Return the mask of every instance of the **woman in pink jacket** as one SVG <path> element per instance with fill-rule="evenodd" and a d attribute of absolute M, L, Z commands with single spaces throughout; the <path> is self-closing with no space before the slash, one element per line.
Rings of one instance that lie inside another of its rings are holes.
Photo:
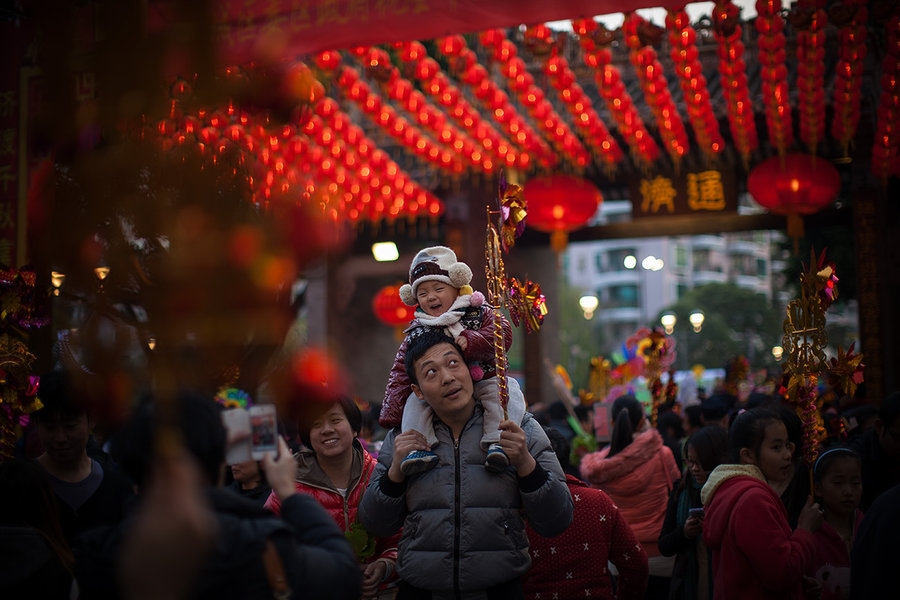
<path fill-rule="evenodd" d="M 594 487 L 604 490 L 613 500 L 633 531 L 648 557 L 649 577 L 646 598 L 668 599 L 669 585 L 674 559 L 660 555 L 657 542 L 664 521 L 669 492 L 680 475 L 671 450 L 663 444 L 661 436 L 655 428 L 651 428 L 644 414 L 642 405 L 633 396 L 625 395 L 615 400 L 612 407 L 613 433 L 610 445 L 597 452 L 586 455 L 580 463 L 581 476 Z"/>

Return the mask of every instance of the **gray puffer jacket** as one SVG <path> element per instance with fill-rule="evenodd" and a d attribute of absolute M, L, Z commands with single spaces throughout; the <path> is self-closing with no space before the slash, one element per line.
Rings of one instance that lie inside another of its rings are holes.
<path fill-rule="evenodd" d="M 522 423 L 530 452 L 538 462 L 534 472 L 520 479 L 512 466 L 502 474 L 491 473 L 484 466 L 485 454 L 480 445 L 482 434 L 482 409 L 476 403 L 475 412 L 463 430 L 457 447 L 447 426 L 435 418 L 435 431 L 439 442 L 433 449 L 439 456 L 439 464 L 427 471 L 410 477 L 402 484 L 393 483 L 386 474 L 392 460 L 395 429 L 389 433 L 379 453 L 379 462 L 361 503 L 359 513 L 362 524 L 376 537 L 386 537 L 403 527 L 397 566 L 399 577 L 418 588 L 464 594 L 488 588 L 524 575 L 531 566 L 524 517 L 541 536 L 553 537 L 563 532 L 573 520 L 573 502 L 556 456 L 544 431 L 526 412 Z"/>

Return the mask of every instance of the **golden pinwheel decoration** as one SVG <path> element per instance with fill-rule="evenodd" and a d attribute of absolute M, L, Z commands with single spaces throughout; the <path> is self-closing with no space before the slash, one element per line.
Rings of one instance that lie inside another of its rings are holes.
<path fill-rule="evenodd" d="M 835 267 L 831 263 L 824 269 L 820 267 L 824 262 L 824 251 L 818 261 L 813 250 L 810 265 L 801 276 L 801 295 L 799 299 L 792 300 L 787 307 L 787 317 L 784 322 L 782 343 L 787 359 L 784 369 L 789 378 L 786 386 L 789 397 L 794 397 L 798 387 L 808 376 L 824 371 L 826 364 L 825 348 L 828 340 L 825 328 L 826 321 L 825 310 L 837 296 Z"/>
<path fill-rule="evenodd" d="M 854 355 L 852 346 L 846 353 L 839 347 L 837 360 L 833 358 L 829 366 L 824 350 L 828 341 L 825 329 L 826 319 L 825 312 L 838 296 L 836 284 L 838 280 L 834 263 L 826 262 L 824 250 L 818 257 L 812 249 L 809 265 L 803 264 L 804 270 L 801 276 L 801 297 L 790 302 L 787 308 L 787 317 L 784 322 L 782 344 L 788 359 L 784 367 L 786 382 L 782 390 L 788 402 L 794 405 L 803 427 L 802 448 L 803 457 L 808 466 L 813 466 L 819 454 L 820 442 L 824 437 L 825 431 L 817 405 L 817 383 L 820 376 L 828 371 L 834 386 L 835 380 L 845 392 L 852 393 L 858 383 L 862 382 L 862 355 Z M 814 487 L 810 467 L 810 490 Z"/>
<path fill-rule="evenodd" d="M 515 279 L 507 281 L 503 259 L 503 251 L 507 253 L 524 230 L 527 213 L 526 203 L 520 187 L 514 184 L 509 184 L 501 173 L 499 188 L 499 206 L 495 211 L 488 205 L 485 258 L 485 270 L 489 303 L 497 310 L 508 309 L 515 324 L 524 323 L 528 332 L 535 331 L 539 328 L 547 311 L 545 299 L 538 285 L 529 281 L 522 283 Z M 502 411 L 506 419 L 509 395 L 506 376 L 507 362 L 502 325 L 499 319 L 495 319 L 493 334 L 496 374 Z"/>

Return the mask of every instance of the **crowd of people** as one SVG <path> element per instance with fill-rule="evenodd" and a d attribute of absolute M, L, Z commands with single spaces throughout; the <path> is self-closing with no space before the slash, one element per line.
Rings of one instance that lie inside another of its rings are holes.
<path fill-rule="evenodd" d="M 573 430 L 554 406 L 529 406 L 514 379 L 500 380 L 487 359 L 496 326 L 506 334 L 510 324 L 469 287 L 472 272 L 447 248 L 436 246 L 416 255 L 402 297 L 417 308 L 392 368 L 383 404 L 364 412 L 349 396 L 326 390 L 264 457 L 226 463 L 226 450 L 242 440 L 226 427 L 225 408 L 210 395 L 187 391 L 172 399 L 143 398 L 126 426 L 100 445 L 91 434 L 92 416 L 64 371 L 41 377 L 41 407 L 19 447 L 22 456 L 0 463 L 0 598 L 241 598 L 452 599 L 456 600 L 605 598 L 690 599 L 774 598 L 823 600 L 896 597 L 891 570 L 900 526 L 900 392 L 883 399 L 872 417 L 852 431 L 829 437 L 811 465 L 804 460 L 799 419 L 774 396 L 754 395 L 741 401 L 722 390 L 686 407 L 673 406 L 653 417 L 632 394 L 613 402 L 611 442 L 595 452 L 572 453 Z M 364 437 L 375 414 L 383 427 Z"/>

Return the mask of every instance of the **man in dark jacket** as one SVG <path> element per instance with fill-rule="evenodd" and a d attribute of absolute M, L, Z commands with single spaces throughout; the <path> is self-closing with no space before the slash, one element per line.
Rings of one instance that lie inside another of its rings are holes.
<path fill-rule="evenodd" d="M 439 456 L 439 464 L 430 470 L 407 477 L 400 471 L 400 461 L 412 451 L 429 449 L 423 434 L 413 431 L 391 430 L 381 448 L 378 464 L 360 505 L 360 521 L 374 536 L 387 537 L 403 527 L 397 566 L 401 582 L 398 598 L 507 599 L 522 598 L 521 578 L 531 565 L 522 512 L 535 531 L 548 538 L 561 534 L 573 520 L 573 502 L 565 482 L 565 477 L 548 440 L 540 425 L 527 414 L 521 424 L 506 420 L 500 422 L 501 444 L 511 463 L 504 473 L 492 473 L 484 468 L 484 451 L 479 443 L 482 435 L 482 410 L 474 398 L 472 378 L 458 346 L 441 332 L 428 332 L 410 341 L 405 360 L 414 393 L 431 406 L 435 415 L 435 430 L 439 443 L 431 449 Z"/>
<path fill-rule="evenodd" d="M 56 496 L 60 523 L 64 534 L 70 545 L 74 545 L 78 534 L 94 527 L 117 523 L 122 517 L 126 503 L 134 496 L 132 483 L 113 469 L 109 460 L 102 461 L 89 456 L 88 449 L 93 424 L 91 412 L 78 396 L 74 383 L 66 372 L 53 371 L 42 376 L 38 396 L 44 406 L 33 415 L 43 452 L 35 459 L 48 475 L 51 486 Z"/>
<path fill-rule="evenodd" d="M 358 600 L 361 587 L 360 569 L 350 546 L 336 524 L 313 498 L 295 493 L 294 476 L 297 466 L 282 438 L 278 457 L 267 456 L 263 463 L 269 483 L 283 504 L 281 519 L 221 486 L 224 479 L 226 434 L 219 417 L 220 407 L 210 398 L 186 395 L 178 399 L 180 410 L 175 427 L 180 432 L 202 485 L 208 488 L 192 501 L 195 518 L 177 516 L 188 525 L 180 537 L 172 531 L 171 541 L 157 531 L 165 524 L 165 511 L 159 505 L 179 506 L 171 497 L 179 491 L 176 485 L 159 494 L 160 474 L 177 474 L 168 481 L 178 480 L 177 464 L 173 467 L 169 451 L 151 453 L 155 441 L 171 439 L 155 434 L 155 405 L 148 403 L 139 409 L 135 418 L 123 433 L 117 458 L 142 489 L 149 487 L 135 516 L 114 528 L 87 533 L 82 552 L 76 555 L 76 574 L 85 598 L 127 596 L 132 598 L 175 597 L 229 599 L 271 599 L 281 590 L 286 598 L 336 598 Z M 199 557 L 191 557 L 179 545 L 197 546 Z M 167 555 L 182 556 L 195 568 L 189 569 Z M 193 535 L 203 537 L 205 531 L 210 538 L 210 544 L 196 543 Z M 214 522 L 210 528 L 202 524 L 204 513 Z M 181 470 L 183 480 L 191 481 Z"/>

